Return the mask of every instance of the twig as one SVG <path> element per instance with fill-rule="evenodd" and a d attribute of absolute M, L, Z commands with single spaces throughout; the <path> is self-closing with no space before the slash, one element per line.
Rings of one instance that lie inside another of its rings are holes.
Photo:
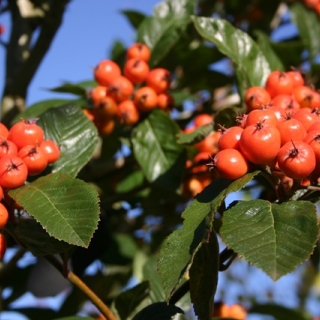
<path fill-rule="evenodd" d="M 66 274 L 65 276 L 68 280 L 79 288 L 91 301 L 108 320 L 117 320 L 116 316 L 113 313 L 108 306 L 104 304 L 102 300 L 87 286 L 80 278 L 71 271 L 69 270 Z M 50 255 L 45 257 L 47 261 L 49 261 L 63 276 L 64 274 L 64 267 L 62 263 L 55 258 L 55 257 Z"/>

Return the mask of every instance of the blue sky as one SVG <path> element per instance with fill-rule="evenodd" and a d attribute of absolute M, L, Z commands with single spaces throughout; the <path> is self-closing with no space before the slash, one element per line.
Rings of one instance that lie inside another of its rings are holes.
<path fill-rule="evenodd" d="M 121 40 L 128 46 L 134 42 L 135 38 L 135 32 L 120 11 L 126 9 L 137 10 L 147 14 L 151 14 L 153 8 L 160 0 L 119 0 L 115 1 L 101 0 L 88 1 L 86 0 L 73 0 L 69 4 L 64 17 L 63 23 L 54 40 L 51 47 L 43 61 L 29 88 L 27 100 L 27 106 L 44 99 L 61 97 L 61 95 L 48 92 L 43 89 L 59 86 L 63 81 L 76 82 L 92 79 L 92 68 L 96 66 L 99 61 L 107 57 L 115 40 Z M 6 26 L 6 31 L 2 39 L 6 40 L 9 35 L 10 19 L 8 15 L 1 15 L 0 22 Z M 0 68 L 0 87 L 2 92 L 4 81 L 4 69 Z M 0 59 L 4 67 L 5 52 L 3 47 L 0 47 Z"/>

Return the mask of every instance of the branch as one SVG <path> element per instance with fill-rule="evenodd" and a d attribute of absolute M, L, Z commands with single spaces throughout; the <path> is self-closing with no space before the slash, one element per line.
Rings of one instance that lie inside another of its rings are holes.
<path fill-rule="evenodd" d="M 6 53 L 6 74 L 4 94 L 2 100 L 2 108 L 1 112 L 4 124 L 9 125 L 14 117 L 25 108 L 25 101 L 28 87 L 45 55 L 49 49 L 55 35 L 61 24 L 66 5 L 70 0 L 50 0 L 43 4 L 43 8 L 34 7 L 30 1 L 11 1 L 10 6 L 12 26 L 12 30 Z M 34 32 L 41 27 L 39 35 L 34 46 L 31 48 L 31 40 Z"/>
<path fill-rule="evenodd" d="M 117 320 L 117 319 L 108 306 L 104 304 L 102 300 L 87 286 L 80 278 L 71 271 L 68 271 L 65 277 L 72 283 L 78 287 L 91 301 L 108 320 Z M 45 257 L 63 276 L 65 272 L 64 267 L 61 262 L 57 260 L 54 256 L 47 256 Z"/>

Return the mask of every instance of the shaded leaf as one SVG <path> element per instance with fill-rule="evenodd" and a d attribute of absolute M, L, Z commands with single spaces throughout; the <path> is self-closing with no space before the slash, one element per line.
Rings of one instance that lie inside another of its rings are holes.
<path fill-rule="evenodd" d="M 303 312 L 299 310 L 290 309 L 283 306 L 272 304 L 261 304 L 259 305 L 255 305 L 250 308 L 249 311 L 250 314 L 255 313 L 269 315 L 273 316 L 276 320 L 286 320 L 290 319 L 299 320 L 312 320 L 312 316 Z"/>
<path fill-rule="evenodd" d="M 179 307 L 172 305 L 168 305 L 164 302 L 158 302 L 153 304 L 152 304 L 141 310 L 140 312 L 136 314 L 132 320 L 171 320 L 174 315 L 179 314 L 183 314 L 184 312 Z"/>
<path fill-rule="evenodd" d="M 304 50 L 305 50 L 305 46 L 303 45 L 302 41 L 291 41 L 287 42 L 279 43 L 272 42 L 271 45 L 273 49 L 281 60 L 285 68 L 285 70 L 287 70 L 292 66 L 297 66 L 301 64 L 302 62 L 302 58 L 301 56 Z"/>
<path fill-rule="evenodd" d="M 116 188 L 116 192 L 123 193 L 127 192 L 135 188 L 140 185 L 144 182 L 144 176 L 141 170 L 136 170 L 134 171 L 130 170 L 129 174 L 122 178 L 117 184 Z"/>
<path fill-rule="evenodd" d="M 220 51 L 233 60 L 237 71 L 237 75 L 241 74 L 241 79 L 237 79 L 244 87 L 257 86 L 264 86 L 266 79 L 270 72 L 270 67 L 268 62 L 260 48 L 247 33 L 233 27 L 230 23 L 223 19 L 199 17 L 194 16 L 192 19 L 197 30 L 204 39 L 213 43 L 217 46 Z"/>
<path fill-rule="evenodd" d="M 128 319 L 131 314 L 139 305 L 144 299 L 148 297 L 149 291 L 149 283 L 148 281 L 144 281 L 132 288 L 123 292 L 119 295 L 117 297 L 114 302 L 116 308 L 121 320 L 125 320 Z"/>
<path fill-rule="evenodd" d="M 66 317 L 53 319 L 56 320 L 94 320 L 94 318 L 90 317 L 73 316 L 72 316 L 70 317 Z"/>
<path fill-rule="evenodd" d="M 240 113 L 241 114 L 242 109 L 241 109 L 237 107 L 229 107 L 231 108 L 226 108 L 219 111 L 215 116 L 215 124 L 219 124 L 217 125 L 216 126 L 216 130 L 220 129 L 218 125 L 222 125 L 227 128 L 229 128 L 232 126 L 236 125 L 236 118 L 239 114 Z"/>
<path fill-rule="evenodd" d="M 74 105 L 68 105 L 62 107 L 51 109 L 42 114 L 40 119 L 37 123 L 43 128 L 46 139 L 52 139 L 60 146 L 61 154 L 59 159 L 52 166 L 52 172 L 57 172 L 59 171 L 67 173 L 75 177 L 82 167 L 91 159 L 98 140 L 97 130 L 93 123 L 87 119 L 78 106 Z"/>
<path fill-rule="evenodd" d="M 274 51 L 272 47 L 270 38 L 263 32 L 259 30 L 257 30 L 254 32 L 257 37 L 257 41 L 265 56 L 268 61 L 271 70 L 280 70 L 285 71 L 285 69 L 280 59 Z"/>
<path fill-rule="evenodd" d="M 232 249 L 251 263 L 260 268 L 274 280 L 276 280 L 288 273 L 293 271 L 296 267 L 308 258 L 312 252 L 319 232 L 315 205 L 307 201 L 290 201 L 280 204 L 273 204 L 264 200 L 253 200 L 249 201 L 243 201 L 238 203 L 230 209 L 224 212 L 223 223 L 220 232 L 221 236 L 228 247 Z"/>
<path fill-rule="evenodd" d="M 50 236 L 42 226 L 38 222 L 33 219 L 20 219 L 18 224 L 14 231 L 16 235 L 34 256 L 41 256 L 54 254 L 68 251 L 71 247 L 71 245 L 63 241 L 60 241 Z"/>
<path fill-rule="evenodd" d="M 190 281 L 190 293 L 195 312 L 199 319 L 204 320 L 211 320 L 213 312 L 213 303 L 218 281 L 219 263 L 219 246 L 216 234 L 213 230 L 207 240 L 202 245 L 196 253 L 193 259 L 193 262 L 189 271 Z"/>
<path fill-rule="evenodd" d="M 320 41 L 319 37 L 320 29 L 319 19 L 315 11 L 309 10 L 301 4 L 296 3 L 290 7 L 291 16 L 293 21 L 296 25 L 299 31 L 300 37 L 305 46 L 308 48 L 309 52 L 310 62 L 320 53 Z"/>
<path fill-rule="evenodd" d="M 184 220 L 181 228 L 173 232 L 164 242 L 160 254 L 158 265 L 159 270 L 167 300 L 169 300 L 173 292 L 190 265 L 197 249 L 201 246 L 202 242 L 208 234 L 208 230 L 205 219 L 213 219 L 213 215 L 219 208 L 228 194 L 232 192 L 236 192 L 240 190 L 260 172 L 256 171 L 246 175 L 239 179 L 232 182 L 227 180 L 219 179 L 214 181 L 199 194 L 195 198 L 189 206 L 185 210 L 181 216 Z"/>
<path fill-rule="evenodd" d="M 94 188 L 79 179 L 75 179 L 64 173 L 54 173 L 37 179 L 36 181 L 22 187 L 8 191 L 11 198 L 19 202 L 28 213 L 34 217 L 51 236 L 71 244 L 86 247 L 88 246 L 95 230 L 96 230 L 99 218 L 99 201 L 97 193 Z"/>
<path fill-rule="evenodd" d="M 158 184 L 174 190 L 179 186 L 184 172 L 185 158 L 185 150 L 183 146 L 177 144 L 175 136 L 179 131 L 179 129 L 175 122 L 170 119 L 167 114 L 159 110 L 155 110 L 149 114 L 147 118 L 138 124 L 132 131 L 132 142 L 134 155 L 140 166 L 145 176 L 149 182 L 154 182 Z"/>
<path fill-rule="evenodd" d="M 177 133 L 177 143 L 181 144 L 192 145 L 203 140 L 204 138 L 214 131 L 213 127 L 213 123 L 201 126 L 197 128 L 193 131 L 189 133 L 185 133 L 181 132 Z"/>
<path fill-rule="evenodd" d="M 145 264 L 143 268 L 143 277 L 144 279 L 149 281 L 150 285 L 150 295 L 152 302 L 160 302 L 165 300 L 165 295 L 162 286 L 161 279 L 157 270 L 157 258 L 155 257 L 150 257 Z"/>
<path fill-rule="evenodd" d="M 122 10 L 121 13 L 126 17 L 133 28 L 137 29 L 144 19 L 145 19 L 146 15 L 141 12 L 136 11 L 132 10 Z"/>
<path fill-rule="evenodd" d="M 145 43 L 149 47 L 152 52 L 152 56 L 149 64 L 152 66 L 156 65 L 169 53 L 171 49 L 179 40 L 181 36 L 190 22 L 190 15 L 194 13 L 195 4 L 195 0 L 167 0 L 159 5 L 154 12 L 154 16 L 152 17 L 145 18 L 139 26 L 137 33 L 137 41 Z"/>

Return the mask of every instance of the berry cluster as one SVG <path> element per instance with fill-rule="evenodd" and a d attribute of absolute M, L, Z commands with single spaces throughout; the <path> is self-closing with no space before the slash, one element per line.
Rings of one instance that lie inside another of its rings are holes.
<path fill-rule="evenodd" d="M 209 172 L 206 164 L 208 160 L 208 154 L 212 156 L 216 154 L 219 150 L 218 143 L 221 135 L 221 131 L 214 131 L 202 140 L 192 146 L 198 151 L 192 160 L 187 160 L 186 166 L 191 173 L 191 177 L 187 179 L 184 183 L 184 194 L 187 199 L 189 199 L 193 197 L 209 184 L 217 177 L 214 171 Z M 186 133 L 190 133 L 201 126 L 209 124 L 213 125 L 214 117 L 209 114 L 200 114 L 193 118 L 193 124 L 194 125 L 183 131 Z"/>
<path fill-rule="evenodd" d="M 12 202 L 8 196 L 7 191 L 24 185 L 28 175 L 36 175 L 40 173 L 46 168 L 48 164 L 54 163 L 59 158 L 60 154 L 59 148 L 53 140 L 45 140 L 42 128 L 35 123 L 35 121 L 22 120 L 12 126 L 9 131 L 5 124 L 0 123 L 0 199 L 4 199 L 4 204 L 0 202 L 0 230 L 4 228 L 8 221 L 9 214 L 6 206 L 11 206 Z M 3 234 L 0 232 L 0 260 L 3 256 L 6 249 L 6 240 Z"/>
<path fill-rule="evenodd" d="M 245 94 L 245 101 L 249 112 L 240 118 L 240 126 L 236 126 L 223 130 L 219 143 L 219 151 L 212 159 L 211 167 L 215 169 L 220 176 L 227 179 L 236 179 L 247 173 L 253 166 L 269 166 L 274 173 L 282 175 L 292 179 L 300 179 L 309 178 L 313 180 L 317 179 L 320 175 L 320 93 L 304 85 L 304 80 L 300 73 L 296 71 L 283 72 L 275 71 L 268 76 L 265 88 L 257 87 L 250 87 Z"/>
<path fill-rule="evenodd" d="M 140 43 L 136 43 L 127 49 L 125 62 L 122 75 L 119 65 L 115 62 L 111 60 L 104 60 L 99 63 L 94 70 L 94 77 L 98 85 L 88 93 L 92 108 L 84 109 L 85 114 L 95 123 L 101 135 L 106 135 L 112 132 L 115 126 L 116 118 L 122 125 L 131 126 L 138 122 L 141 113 L 148 112 L 157 107 L 166 110 L 170 110 L 173 106 L 174 102 L 172 96 L 167 92 L 171 83 L 171 76 L 169 71 L 163 68 L 150 69 L 148 63 L 151 54 L 149 48 L 145 45 Z"/>
<path fill-rule="evenodd" d="M 319 15 L 320 15 L 320 0 L 303 0 L 304 4 L 308 7 L 313 10 Z"/>
<path fill-rule="evenodd" d="M 269 74 L 265 87 L 251 87 L 246 91 L 244 99 L 248 111 L 236 119 L 238 124 L 229 128 L 221 126 L 219 131 L 214 132 L 196 146 L 199 152 L 195 157 L 191 166 L 191 172 L 199 175 L 191 178 L 188 182 L 188 187 L 193 195 L 199 192 L 210 182 L 217 177 L 233 180 L 241 177 L 245 174 L 260 167 L 269 167 L 270 171 L 281 180 L 287 190 L 292 187 L 294 178 L 298 180 L 303 184 L 317 182 L 320 176 L 320 93 L 306 85 L 300 72 L 296 71 L 283 72 L 275 71 Z M 213 173 L 210 177 L 205 172 L 204 160 L 208 158 L 209 153 L 211 162 L 206 164 Z"/>

